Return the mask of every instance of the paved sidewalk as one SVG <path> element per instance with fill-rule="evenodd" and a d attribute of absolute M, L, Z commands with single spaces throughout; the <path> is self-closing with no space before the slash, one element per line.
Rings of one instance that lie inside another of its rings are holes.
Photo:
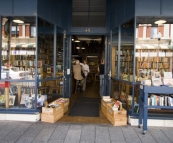
<path fill-rule="evenodd" d="M 0 121 L 0 143 L 142 143 L 173 143 L 173 128 L 159 127 L 150 127 L 145 136 L 141 134 L 142 129 L 135 127 L 129 125 L 120 127 L 115 127 L 109 124 L 96 124 L 88 123 L 90 124 L 82 123 L 73 123 L 57 122 L 53 124 L 49 123 L 39 122 L 34 123 L 30 122 L 20 122 L 4 121 Z"/>

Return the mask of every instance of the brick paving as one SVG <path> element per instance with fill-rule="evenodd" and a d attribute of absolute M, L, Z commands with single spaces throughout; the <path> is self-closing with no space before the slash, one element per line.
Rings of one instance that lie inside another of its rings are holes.
<path fill-rule="evenodd" d="M 0 121 L 0 143 L 173 143 L 173 128 L 163 127 L 150 127 L 145 135 L 142 134 L 142 129 L 140 128 L 128 125 L 119 127 L 115 127 L 110 124 L 104 124 L 82 123 L 75 123 L 63 122 L 59 121 L 53 124 L 51 123 L 47 123 L 39 121 L 37 122 L 24 122 L 4 121 Z"/>

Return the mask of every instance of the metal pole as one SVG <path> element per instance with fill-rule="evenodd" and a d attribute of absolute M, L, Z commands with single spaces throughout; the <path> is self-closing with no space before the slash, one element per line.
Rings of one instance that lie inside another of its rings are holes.
<path fill-rule="evenodd" d="M 36 55 L 35 60 L 36 61 L 35 68 L 35 89 L 34 94 L 35 92 L 35 98 L 34 109 L 38 108 L 37 107 L 37 93 L 38 81 L 39 83 L 38 78 L 38 69 L 37 71 L 38 65 L 37 66 L 38 60 L 38 16 L 36 16 L 36 42 L 35 40 L 36 44 L 36 53 L 35 57 Z"/>
<path fill-rule="evenodd" d="M 55 79 L 56 75 L 56 64 L 57 52 L 56 53 L 57 45 L 57 34 L 56 30 L 57 32 L 57 27 L 55 23 L 54 25 L 54 76 L 53 76 Z"/>
<path fill-rule="evenodd" d="M 107 77 L 107 66 L 108 62 L 107 55 L 107 48 L 108 50 L 107 45 L 108 41 L 107 43 L 108 39 L 107 41 L 107 35 L 105 38 L 105 55 L 104 59 L 105 63 L 104 61 L 105 66 L 104 71 L 104 95 L 108 94 L 106 93 L 106 89 L 107 83 L 106 85 Z"/>
<path fill-rule="evenodd" d="M 120 79 L 120 55 L 121 41 L 121 25 L 119 25 L 118 30 L 118 60 L 117 58 L 118 62 L 118 72 L 117 70 L 118 73 L 117 78 Z"/>
<path fill-rule="evenodd" d="M 72 50 L 71 37 L 70 35 L 68 39 L 70 39 L 68 41 L 69 45 L 68 49 L 69 47 L 69 63 L 68 61 L 69 65 L 68 67 L 70 72 L 69 75 L 69 96 L 68 96 L 70 99 L 71 91 L 71 60 Z"/>
<path fill-rule="evenodd" d="M 65 93 L 66 83 L 66 78 L 65 69 L 66 67 L 65 68 L 66 63 L 65 59 L 66 55 L 66 48 L 65 50 L 66 44 L 66 36 L 64 32 L 63 35 L 63 97 L 65 97 Z"/>
<path fill-rule="evenodd" d="M 133 59 L 133 82 L 134 84 L 135 83 L 136 69 L 135 71 L 136 67 L 136 57 L 135 59 L 136 55 L 136 16 L 134 19 L 134 50 L 133 54 L 134 52 Z M 134 112 L 134 99 L 135 89 L 135 85 L 133 84 L 132 87 L 132 100 L 133 98 L 132 103 L 132 115 Z"/>
<path fill-rule="evenodd" d="M 112 65 L 111 67 L 112 63 L 112 29 L 110 32 L 110 42 L 109 46 L 110 44 L 109 48 L 109 52 L 110 56 L 109 54 L 110 59 L 109 57 L 109 64 L 110 62 L 109 67 L 109 96 L 111 93 L 111 81 L 112 69 Z"/>
<path fill-rule="evenodd" d="M 1 23 L 0 28 L 0 53 L 1 53 L 2 53 L 2 31 L 1 33 L 2 29 L 2 17 L 0 15 L 0 25 Z M 2 66 L 2 60 L 0 62 L 0 67 L 3 67 Z M 1 78 L 1 68 L 0 69 L 0 80 Z M 2 59 L 2 55 L 3 54 L 1 54 L 0 55 L 0 59 Z"/>

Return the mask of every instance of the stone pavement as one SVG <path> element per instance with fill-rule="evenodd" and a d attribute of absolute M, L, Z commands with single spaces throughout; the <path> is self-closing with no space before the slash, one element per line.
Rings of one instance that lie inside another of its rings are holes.
<path fill-rule="evenodd" d="M 127 126 L 115 127 L 109 124 L 75 123 L 56 122 L 55 124 L 40 122 L 24 122 L 4 121 L 0 121 L 0 143 L 142 143 L 173 143 L 173 128 L 159 127 L 150 127 L 145 136 L 141 133 L 142 129 L 128 125 Z"/>

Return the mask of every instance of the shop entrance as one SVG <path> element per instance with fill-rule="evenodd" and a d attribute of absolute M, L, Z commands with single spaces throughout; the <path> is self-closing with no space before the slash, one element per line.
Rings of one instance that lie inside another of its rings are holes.
<path fill-rule="evenodd" d="M 100 103 L 101 97 L 99 92 L 100 90 L 100 75 L 98 71 L 98 67 L 101 62 L 101 60 L 108 60 L 107 52 L 107 47 L 105 43 L 107 39 L 106 37 L 102 35 L 96 36 L 79 36 L 73 35 L 72 38 L 72 57 L 71 55 L 72 63 L 71 86 L 71 105 L 68 113 L 67 114 L 68 118 L 75 118 L 76 120 L 80 120 L 80 118 L 87 117 L 86 119 L 89 117 L 104 118 L 104 115 L 101 114 L 100 109 Z M 74 74 L 75 70 L 74 69 L 76 64 L 76 60 L 83 64 L 85 59 L 87 63 L 86 63 L 89 67 L 89 72 L 87 73 L 86 80 L 86 88 L 85 88 L 81 85 L 84 83 L 77 83 L 78 81 L 79 80 L 75 78 Z M 106 82 L 103 81 L 104 93 L 105 91 L 104 95 L 106 95 L 107 87 L 109 86 L 106 86 Z M 80 42 L 75 42 L 78 40 Z M 105 74 L 105 76 L 107 72 L 106 70 Z M 105 122 L 107 121 L 105 117 Z M 106 77 L 104 80 L 106 81 Z M 108 61 L 105 62 L 108 63 Z"/>

